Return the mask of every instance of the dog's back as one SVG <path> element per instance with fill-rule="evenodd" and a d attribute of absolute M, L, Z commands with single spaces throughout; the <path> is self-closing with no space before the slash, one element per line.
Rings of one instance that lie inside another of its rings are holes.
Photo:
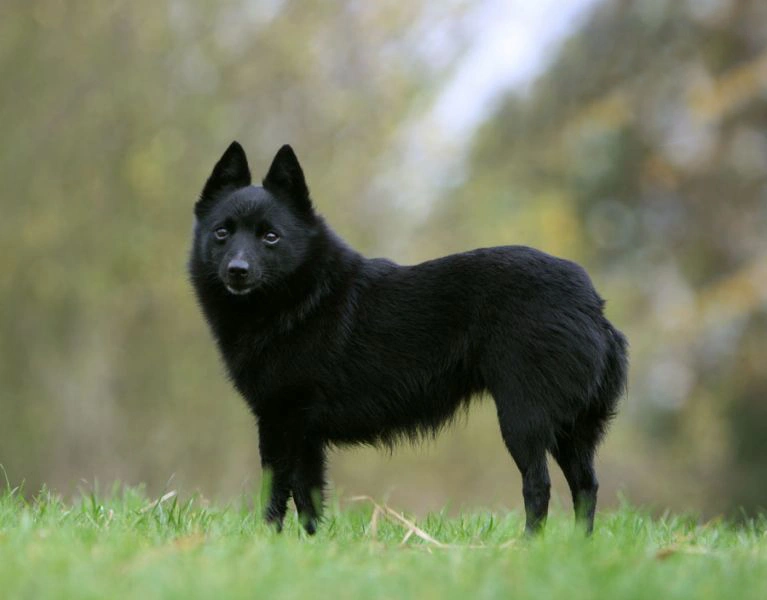
<path fill-rule="evenodd" d="M 556 431 L 571 423 L 594 403 L 607 382 L 609 357 L 623 355 L 622 338 L 602 315 L 602 302 L 581 267 L 526 247 L 501 247 L 473 251 L 407 267 L 379 263 L 363 264 L 342 300 L 346 311 L 334 322 L 338 331 L 330 332 L 321 327 L 323 340 L 316 339 L 328 352 L 316 353 L 314 344 L 307 346 L 307 359 L 296 363 L 297 370 L 313 372 L 327 397 L 312 415 L 314 427 L 335 442 L 368 442 L 372 437 L 386 442 L 397 439 L 398 434 L 415 435 L 437 428 L 476 393 L 486 391 L 496 396 L 514 388 L 520 399 L 509 399 L 520 411 L 528 402 L 547 424 L 550 448 L 556 444 Z"/>

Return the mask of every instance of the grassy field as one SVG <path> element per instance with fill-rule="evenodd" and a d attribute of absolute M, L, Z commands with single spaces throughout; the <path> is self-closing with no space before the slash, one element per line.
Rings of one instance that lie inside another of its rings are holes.
<path fill-rule="evenodd" d="M 117 490 L 104 497 L 88 493 L 70 504 L 46 492 L 27 502 L 15 491 L 0 495 L 0 596 L 4 598 L 142 598 L 305 598 L 522 598 L 613 599 L 725 598 L 742 600 L 767 598 L 767 517 L 740 526 L 676 516 L 655 520 L 631 506 L 598 515 L 596 533 L 589 541 L 574 528 L 569 514 L 552 514 L 544 536 L 530 540 L 522 536 L 523 515 L 478 512 L 452 518 L 437 513 L 415 522 L 393 509 L 365 499 L 345 500 L 329 507 L 327 519 L 316 537 L 306 537 L 292 515 L 280 536 L 263 526 L 250 498 L 228 507 L 208 506 L 197 497 L 181 502 L 171 492 L 161 499 L 150 500 L 138 489 Z"/>

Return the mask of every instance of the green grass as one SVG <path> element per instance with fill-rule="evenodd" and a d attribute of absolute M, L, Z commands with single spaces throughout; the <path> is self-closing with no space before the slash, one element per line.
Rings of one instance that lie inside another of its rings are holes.
<path fill-rule="evenodd" d="M 632 506 L 598 514 L 595 536 L 587 540 L 574 528 L 569 514 L 553 513 L 543 536 L 528 541 L 522 535 L 522 514 L 469 513 L 453 519 L 438 513 L 418 521 L 418 532 L 385 507 L 376 510 L 369 501 L 335 503 L 316 537 L 305 536 L 292 515 L 279 536 L 262 524 L 249 499 L 227 507 L 207 506 L 196 497 L 180 503 L 175 497 L 151 501 L 138 489 L 119 489 L 104 497 L 88 493 L 70 504 L 45 491 L 29 502 L 13 491 L 0 495 L 0 597 L 5 598 L 216 598 L 303 598 L 525 598 L 610 599 L 729 598 L 741 600 L 767 598 L 767 518 L 762 517 L 739 526 L 721 522 L 700 523 L 692 517 L 668 516 L 657 521 Z"/>

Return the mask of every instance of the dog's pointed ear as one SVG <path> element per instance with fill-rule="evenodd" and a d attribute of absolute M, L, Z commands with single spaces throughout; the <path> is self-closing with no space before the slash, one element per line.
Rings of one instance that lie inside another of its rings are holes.
<path fill-rule="evenodd" d="M 198 218 L 205 214 L 216 201 L 221 198 L 221 193 L 228 190 L 232 191 L 247 186 L 251 184 L 251 176 L 246 155 L 242 147 L 237 141 L 233 141 L 216 164 L 204 187 L 199 199 L 195 206 L 195 213 Z"/>
<path fill-rule="evenodd" d="M 266 176 L 263 180 L 263 186 L 266 190 L 283 199 L 290 201 L 297 209 L 307 211 L 312 209 L 308 190 L 302 169 L 291 146 L 286 144 L 282 146 L 275 156 Z"/>

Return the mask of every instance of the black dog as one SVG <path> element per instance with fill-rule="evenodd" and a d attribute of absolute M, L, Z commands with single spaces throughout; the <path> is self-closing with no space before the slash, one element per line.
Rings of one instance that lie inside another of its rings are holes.
<path fill-rule="evenodd" d="M 511 246 L 481 249 L 404 267 L 385 259 L 365 259 L 336 236 L 313 207 L 301 168 L 290 146 L 280 148 L 261 187 L 253 186 L 243 147 L 234 141 L 214 168 L 195 207 L 196 222 L 190 264 L 191 279 L 233 381 L 258 419 L 262 466 L 272 474 L 266 518 L 280 530 L 291 494 L 306 531 L 314 534 L 320 516 L 326 451 L 329 444 L 389 444 L 437 431 L 475 396 L 489 391 L 495 402 L 503 440 L 522 474 L 527 532 L 538 530 L 547 516 L 550 486 L 546 455 L 549 450 L 562 468 L 571 489 L 577 516 L 591 532 L 597 495 L 593 456 L 627 380 L 627 341 L 603 315 L 603 303 L 582 267 L 527 247 Z"/>

